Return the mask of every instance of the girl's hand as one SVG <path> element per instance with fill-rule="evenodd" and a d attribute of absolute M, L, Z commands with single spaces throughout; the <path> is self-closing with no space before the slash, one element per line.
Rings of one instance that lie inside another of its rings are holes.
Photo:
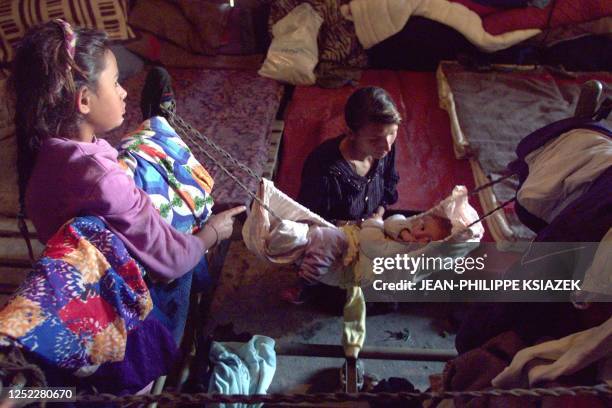
<path fill-rule="evenodd" d="M 203 240 L 204 244 L 207 249 L 215 245 L 221 241 L 227 239 L 231 236 L 233 229 L 234 217 L 247 210 L 245 206 L 238 206 L 211 216 L 206 223 L 201 231 L 196 234 L 199 238 Z"/>
<path fill-rule="evenodd" d="M 218 241 L 227 239 L 231 236 L 233 229 L 234 217 L 237 215 L 246 211 L 246 206 L 239 206 L 228 210 L 212 215 L 207 222 L 206 225 L 214 228 L 218 235 Z"/>

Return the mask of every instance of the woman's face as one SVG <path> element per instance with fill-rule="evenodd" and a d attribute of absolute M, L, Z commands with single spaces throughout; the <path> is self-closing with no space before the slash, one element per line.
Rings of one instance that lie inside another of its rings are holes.
<path fill-rule="evenodd" d="M 351 132 L 354 139 L 354 146 L 361 152 L 367 155 L 371 155 L 375 159 L 382 159 L 389 153 L 397 136 L 398 126 L 397 124 L 384 124 L 368 122 L 368 123 L 355 132 Z"/>

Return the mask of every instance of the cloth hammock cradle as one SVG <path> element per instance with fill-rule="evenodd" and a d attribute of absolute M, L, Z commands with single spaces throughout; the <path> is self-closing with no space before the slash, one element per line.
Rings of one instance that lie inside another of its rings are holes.
<path fill-rule="evenodd" d="M 255 201 L 243 228 L 243 238 L 247 248 L 262 259 L 275 264 L 289 264 L 298 260 L 301 254 L 299 249 L 280 255 L 274 255 L 274 251 L 268 247 L 268 235 L 278 223 L 259 202 L 263 202 L 275 211 L 281 219 L 334 228 L 338 228 L 293 200 L 275 187 L 271 181 L 263 179 L 258 190 L 259 201 Z M 405 220 L 407 226 L 421 218 L 432 215 L 449 219 L 452 224 L 451 234 L 443 240 L 419 247 L 408 252 L 407 257 L 427 255 L 432 256 L 458 257 L 464 256 L 474 248 L 483 236 L 484 230 L 477 213 L 468 203 L 467 189 L 463 186 L 456 186 L 449 196 L 425 212 L 410 217 Z M 349 253 L 344 260 L 344 264 L 356 263 L 359 271 L 357 280 L 361 287 L 370 283 L 373 277 L 371 271 L 371 262 L 360 262 L 358 254 L 367 259 L 383 256 L 393 256 L 392 252 L 388 254 L 376 253 L 375 249 L 350 243 Z M 335 286 L 345 286 L 348 282 L 342 283 L 342 271 L 337 271 L 339 275 L 325 275 L 320 279 L 324 283 Z M 349 243 L 356 242 L 347 237 Z M 417 273 L 419 279 L 425 275 Z"/>

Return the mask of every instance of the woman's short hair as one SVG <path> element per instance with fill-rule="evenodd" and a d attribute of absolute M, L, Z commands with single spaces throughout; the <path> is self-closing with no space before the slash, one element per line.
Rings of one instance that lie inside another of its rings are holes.
<path fill-rule="evenodd" d="M 394 102 L 388 93 L 384 89 L 377 87 L 364 87 L 357 90 L 349 97 L 345 106 L 345 120 L 348 127 L 355 133 L 368 123 L 391 124 L 399 124 L 401 121 L 401 117 Z"/>

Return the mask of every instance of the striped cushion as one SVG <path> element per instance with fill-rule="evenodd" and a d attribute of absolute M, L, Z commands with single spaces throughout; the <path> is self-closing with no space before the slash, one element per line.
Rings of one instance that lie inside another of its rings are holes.
<path fill-rule="evenodd" d="M 135 35 L 127 23 L 127 0 L 99 0 L 95 1 L 87 0 L 0 0 L 0 64 L 6 64 L 14 58 L 14 47 L 31 26 L 56 18 L 61 18 L 77 26 L 95 28 L 106 31 L 112 40 L 126 40 L 135 38 Z"/>

